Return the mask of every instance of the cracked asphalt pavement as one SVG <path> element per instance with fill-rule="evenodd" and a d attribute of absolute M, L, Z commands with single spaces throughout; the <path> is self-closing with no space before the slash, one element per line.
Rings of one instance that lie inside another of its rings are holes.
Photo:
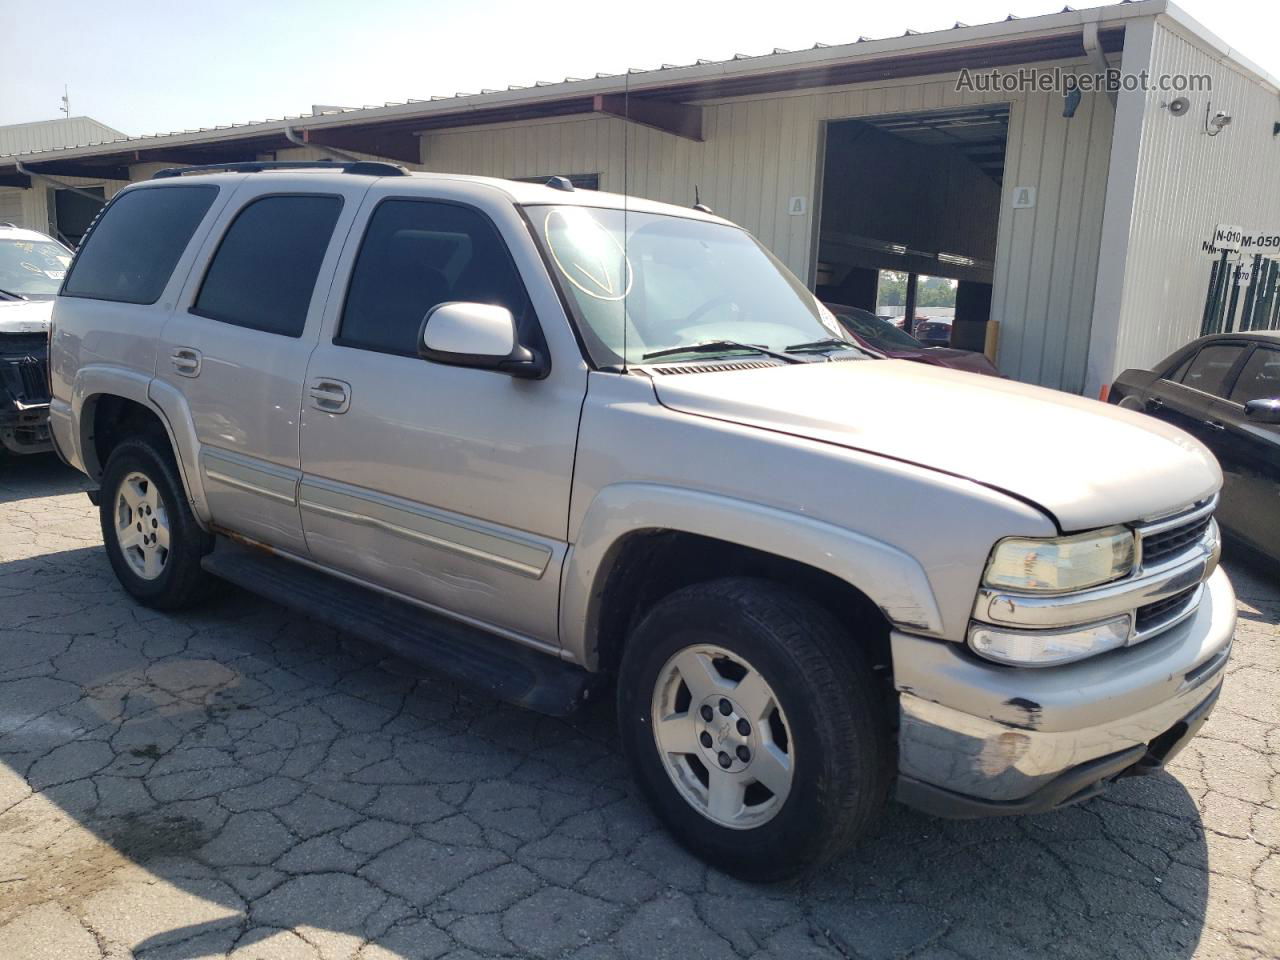
<path fill-rule="evenodd" d="M 947 823 L 893 806 L 878 831 L 831 869 L 796 885 L 750 886 L 710 870 L 672 844 L 628 782 L 608 706 L 572 722 L 555 721 L 489 701 L 414 671 L 375 648 L 234 590 L 196 611 L 169 617 L 130 603 L 110 572 L 81 480 L 49 457 L 0 461 L 0 960 L 99 960 L 489 958 L 976 958 L 1277 958 L 1280 940 L 1280 587 L 1243 565 L 1228 564 L 1240 597 L 1240 629 L 1224 692 L 1213 718 L 1167 773 L 1118 783 L 1107 795 L 1067 811 L 1031 818 Z"/>

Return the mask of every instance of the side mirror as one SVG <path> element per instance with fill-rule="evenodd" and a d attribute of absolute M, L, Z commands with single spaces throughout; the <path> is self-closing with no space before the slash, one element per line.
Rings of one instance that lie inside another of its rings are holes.
<path fill-rule="evenodd" d="M 1280 398 L 1271 398 L 1269 399 L 1257 399 L 1249 401 L 1245 404 L 1245 415 L 1248 420 L 1264 424 L 1280 424 Z"/>
<path fill-rule="evenodd" d="M 538 379 L 546 376 L 550 369 L 546 360 L 534 351 L 519 344 L 515 318 L 509 309 L 495 305 L 466 302 L 446 302 L 436 306 L 426 316 L 420 331 L 419 352 L 424 359 L 443 364 L 494 370 L 521 378 Z"/>

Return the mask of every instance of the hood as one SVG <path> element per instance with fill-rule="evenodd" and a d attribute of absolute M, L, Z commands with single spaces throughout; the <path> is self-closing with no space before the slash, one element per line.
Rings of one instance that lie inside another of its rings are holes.
<path fill-rule="evenodd" d="M 40 333 L 49 331 L 53 302 L 49 300 L 27 301 L 20 300 L 0 302 L 0 334 L 19 333 Z"/>
<path fill-rule="evenodd" d="M 940 366 L 981 374 L 999 376 L 998 371 L 985 355 L 977 352 L 945 347 L 927 347 L 917 350 L 903 350 L 885 351 L 890 357 L 933 364 Z"/>
<path fill-rule="evenodd" d="M 1159 516 L 1210 496 L 1222 485 L 1219 466 L 1207 449 L 1189 435 L 1152 418 L 1066 393 L 897 359 L 809 364 L 724 372 L 654 376 L 654 388 L 661 404 L 673 410 L 801 436 L 910 462 L 966 478 L 1033 502 L 1053 516 L 1065 532 Z"/>

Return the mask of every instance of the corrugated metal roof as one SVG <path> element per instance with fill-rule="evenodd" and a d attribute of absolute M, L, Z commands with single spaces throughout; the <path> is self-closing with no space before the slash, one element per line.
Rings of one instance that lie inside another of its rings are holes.
<path fill-rule="evenodd" d="M 78 116 L 10 125 L 0 126 L 0 157 L 18 154 L 32 153 L 70 147 L 89 145 L 126 138 L 126 134 L 88 117 Z"/>
<path fill-rule="evenodd" d="M 1167 0 L 1124 0 L 1111 6 L 1078 11 L 1068 6 L 1058 13 L 1029 18 L 1007 17 L 1004 21 L 974 26 L 956 22 L 955 27 L 873 40 L 865 37 L 840 45 L 817 43 L 805 50 L 775 50 L 757 55 L 739 54 L 720 62 L 700 59 L 691 64 L 628 69 L 625 74 L 599 73 L 588 79 L 567 77 L 559 81 L 536 81 L 530 86 L 512 85 L 503 90 L 483 88 L 480 93 L 455 93 L 361 107 L 328 109 L 319 117 L 313 113 L 130 137 L 111 131 L 111 136 L 84 145 L 29 151 L 20 158 L 27 162 L 113 155 L 163 148 L 190 147 L 281 136 L 286 127 L 317 132 L 353 127 L 391 127 L 406 130 L 588 112 L 593 95 L 625 92 L 689 100 L 748 95 L 787 75 L 793 87 L 860 82 L 863 73 L 909 58 L 916 58 L 925 72 L 954 72 L 967 50 L 992 50 L 998 64 L 998 50 L 1022 44 L 1033 58 L 1048 60 L 1074 56 L 1066 50 L 1086 22 L 1120 31 L 1127 20 L 1168 14 L 1261 82 L 1276 87 L 1275 80 L 1229 48 Z"/>

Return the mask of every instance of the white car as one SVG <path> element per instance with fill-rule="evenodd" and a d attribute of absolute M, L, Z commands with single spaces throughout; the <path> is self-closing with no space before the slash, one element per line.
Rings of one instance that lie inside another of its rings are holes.
<path fill-rule="evenodd" d="M 0 223 L 0 449 L 15 453 L 35 453 L 50 450 L 48 427 L 48 332 L 52 303 L 73 256 L 72 251 L 44 233 Z"/>

